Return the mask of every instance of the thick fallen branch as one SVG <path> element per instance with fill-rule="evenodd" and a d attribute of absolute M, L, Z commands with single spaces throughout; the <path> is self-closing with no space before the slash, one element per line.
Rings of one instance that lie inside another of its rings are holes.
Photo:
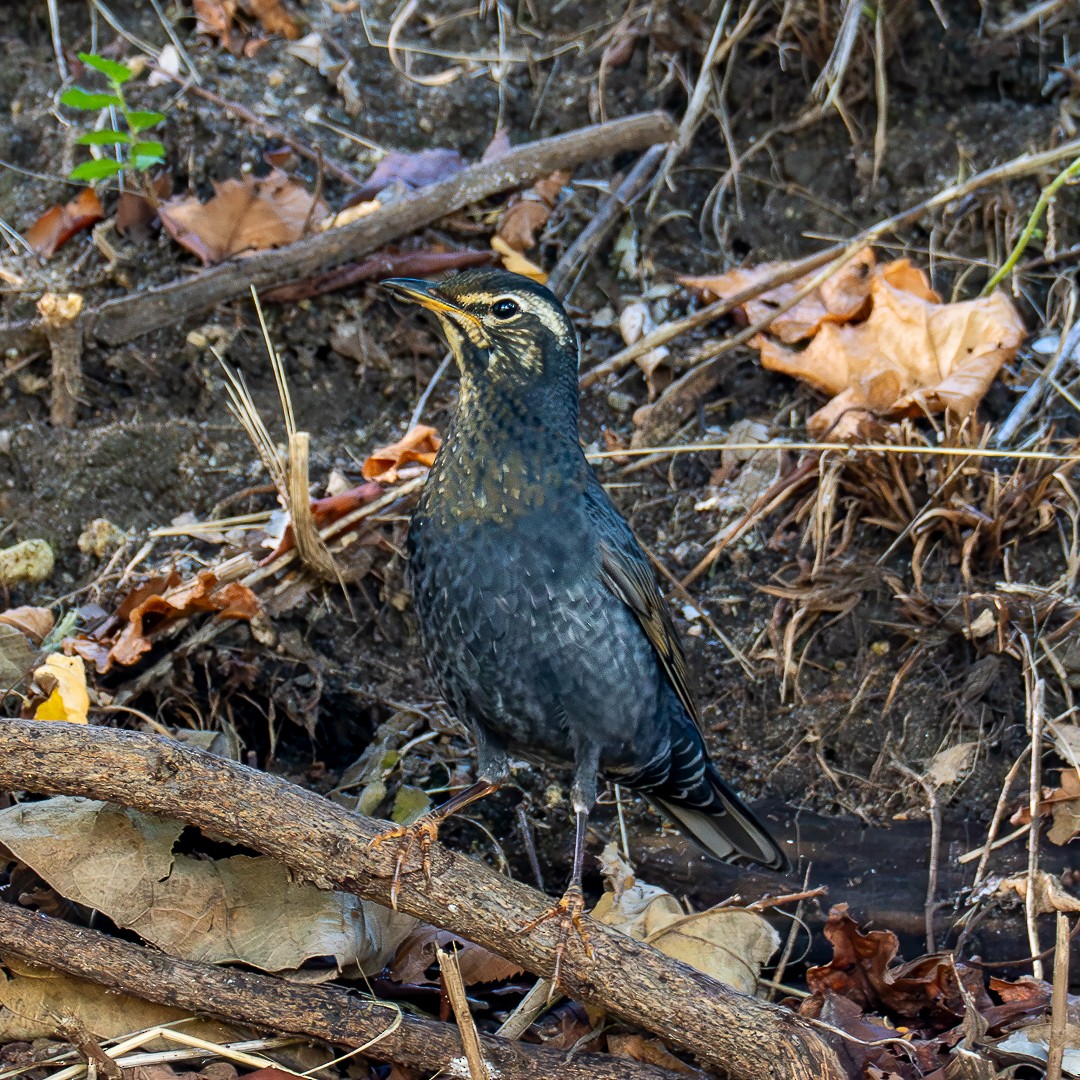
<path fill-rule="evenodd" d="M 334 986 L 309 986 L 239 970 L 181 960 L 0 901 L 0 956 L 13 956 L 147 1000 L 235 1023 L 259 1027 L 276 1032 L 304 1035 L 351 1048 L 373 1043 L 368 1053 L 373 1059 L 429 1070 L 447 1069 L 454 1060 L 464 1060 L 464 1051 L 456 1025 L 422 1019 L 372 999 Z M 672 1080 L 671 1071 L 602 1054 L 581 1054 L 569 1059 L 563 1051 L 482 1035 L 483 1053 L 493 1073 L 507 1080 L 531 1080 L 544 1075 L 569 1080 Z"/>
<path fill-rule="evenodd" d="M 668 141 L 674 133 L 674 124 L 664 112 L 635 115 L 584 128 L 515 148 L 499 159 L 470 166 L 452 178 L 418 191 L 414 197 L 387 206 L 346 225 L 314 235 L 282 248 L 265 251 L 165 285 L 106 302 L 87 317 L 87 334 L 109 344 L 120 344 L 157 329 L 180 324 L 219 303 L 247 293 L 252 284 L 259 291 L 296 281 L 346 262 L 356 260 L 463 207 L 499 193 L 527 185 L 552 172 Z M 23 323 L 0 325 L 0 352 L 44 341 L 44 329 L 37 323 L 36 333 Z"/>
<path fill-rule="evenodd" d="M 0 788 L 87 796 L 182 820 L 274 857 L 321 887 L 342 889 L 387 905 L 396 846 L 369 847 L 386 825 L 354 814 L 284 780 L 156 736 L 55 722 L 0 720 Z M 563 982 L 571 996 L 642 1026 L 739 1080 L 842 1080 L 848 1074 L 816 1028 L 790 1012 L 736 992 L 610 928 L 589 921 L 592 957 L 573 947 L 563 962 Z M 432 852 L 432 881 L 410 867 L 400 898 L 400 909 L 495 950 L 540 976 L 553 974 L 558 926 L 546 923 L 527 935 L 520 928 L 549 907 L 549 897 L 437 844 Z"/>

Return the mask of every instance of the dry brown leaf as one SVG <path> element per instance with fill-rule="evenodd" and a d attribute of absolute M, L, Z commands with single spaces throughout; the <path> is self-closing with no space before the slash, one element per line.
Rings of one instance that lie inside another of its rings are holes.
<path fill-rule="evenodd" d="M 409 430 L 402 439 L 388 446 L 376 450 L 363 462 L 362 475 L 367 479 L 386 484 L 392 484 L 403 478 L 404 468 L 410 464 L 429 469 L 433 463 L 441 441 L 436 429 L 425 425 L 417 425 Z"/>
<path fill-rule="evenodd" d="M 238 12 L 251 18 L 257 20 L 268 34 L 279 34 L 290 40 L 297 40 L 301 35 L 300 27 L 287 11 L 280 0 L 192 0 L 197 33 L 212 37 L 235 55 L 252 55 L 265 41 L 245 35 L 236 25 Z"/>
<path fill-rule="evenodd" d="M 934 788 L 955 783 L 965 774 L 975 759 L 980 744 L 974 740 L 960 743 L 939 752 L 932 760 L 926 773 L 925 780 Z"/>
<path fill-rule="evenodd" d="M 11 957 L 3 957 L 3 964 L 12 974 L 6 975 L 0 969 L 0 1045 L 15 1040 L 62 1037 L 61 1026 L 65 1019 L 75 1020 L 97 1039 L 110 1039 L 161 1026 L 181 1024 L 184 1033 L 218 1044 L 232 1042 L 244 1037 L 242 1031 L 214 1021 L 192 1020 L 190 1012 L 152 1003 L 85 980 L 67 976 L 45 968 L 33 967 Z M 175 1049 L 174 1045 L 155 1040 L 142 1049 Z"/>
<path fill-rule="evenodd" d="M 947 410 L 960 420 L 972 414 L 1005 362 L 1013 357 L 1025 335 L 1017 310 L 1000 290 L 987 298 L 947 304 L 935 303 L 894 285 L 883 272 L 872 277 L 870 314 L 864 322 L 845 325 L 825 322 L 806 348 L 798 352 L 763 334 L 754 339 L 764 367 L 803 379 L 834 398 L 808 420 L 811 435 L 841 440 L 856 435 L 867 414 L 894 419 Z"/>
<path fill-rule="evenodd" d="M 1038 914 L 1057 912 L 1080 912 L 1080 899 L 1067 892 L 1059 878 L 1043 871 L 1037 871 L 1035 878 L 1035 909 Z M 1025 903 L 1028 893 L 1029 880 L 1027 874 L 1022 874 L 1003 879 L 998 885 L 995 895 L 1002 896 L 1013 892 Z"/>
<path fill-rule="evenodd" d="M 88 186 L 66 204 L 54 206 L 37 219 L 24 234 L 24 239 L 39 256 L 49 257 L 81 230 L 88 228 L 105 217 L 104 210 L 95 189 Z"/>
<path fill-rule="evenodd" d="M 35 648 L 24 634 L 12 626 L 0 623 L 0 695 L 4 695 L 8 691 L 17 686 L 24 680 L 34 664 L 38 654 Z"/>
<path fill-rule="evenodd" d="M 334 892 L 296 881 L 284 865 L 268 857 L 239 855 L 218 859 L 199 858 L 172 852 L 184 824 L 104 803 L 73 797 L 60 797 L 0 810 L 0 843 L 68 900 L 95 909 L 171 955 L 204 963 L 245 963 L 266 971 L 294 970 L 310 958 L 332 956 L 341 968 L 357 966 L 367 975 L 382 969 L 417 920 L 345 893 Z"/>
<path fill-rule="evenodd" d="M 671 894 L 658 887 L 638 882 L 629 866 L 618 854 L 613 844 L 608 844 L 600 859 L 607 889 L 591 913 L 598 921 L 614 926 L 637 940 L 644 940 L 666 955 L 686 963 L 722 982 L 752 995 L 756 990 L 760 968 L 780 946 L 780 936 L 758 913 L 737 907 L 715 908 L 688 914 Z"/>
<path fill-rule="evenodd" d="M 308 226 L 326 216 L 328 207 L 321 199 L 315 200 L 303 186 L 275 168 L 261 180 L 251 176 L 214 183 L 215 195 L 205 204 L 192 196 L 171 199 L 160 206 L 159 212 L 163 225 L 175 241 L 196 255 L 208 266 L 232 257 L 286 245 L 300 239 Z"/>
<path fill-rule="evenodd" d="M 658 1039 L 647 1039 L 637 1034 L 610 1034 L 607 1040 L 609 1052 L 616 1056 L 647 1063 L 675 1072 L 695 1076 L 701 1075 L 698 1071 L 676 1057 L 667 1050 Z"/>
<path fill-rule="evenodd" d="M 65 652 L 79 656 L 94 664 L 100 674 L 108 673 L 113 664 L 130 665 L 135 663 L 151 649 L 155 640 L 179 619 L 206 612 L 216 613 L 220 618 L 251 621 L 262 616 L 262 608 L 257 596 L 246 586 L 236 582 L 219 585 L 216 575 L 208 570 L 199 572 L 194 579 L 182 581 L 178 574 L 159 575 L 133 590 L 120 605 L 114 615 L 91 634 L 64 639 Z"/>
<path fill-rule="evenodd" d="M 530 189 L 515 200 L 511 201 L 501 216 L 496 233 L 515 251 L 523 252 L 535 246 L 537 242 L 536 234 L 546 223 L 551 214 L 561 190 L 570 180 L 571 172 L 560 170 L 538 180 Z"/>
<path fill-rule="evenodd" d="M 121 236 L 138 241 L 143 241 L 149 236 L 150 226 L 158 215 L 158 207 L 161 201 L 172 195 L 173 187 L 172 176 L 168 173 L 161 173 L 149 182 L 153 195 L 152 200 L 140 191 L 124 190 L 118 198 L 115 214 L 115 229 Z"/>
<path fill-rule="evenodd" d="M 827 322 L 848 322 L 858 317 L 867 308 L 876 260 L 872 250 L 868 248 L 861 251 L 843 268 L 789 310 L 774 319 L 768 331 L 787 345 L 811 338 Z M 765 280 L 784 267 L 784 263 L 770 262 L 751 268 L 735 268 L 721 275 L 695 277 L 677 276 L 679 283 L 701 290 L 709 299 L 726 300 Z M 804 287 L 813 275 L 806 275 L 794 281 L 771 289 L 742 305 L 738 309 L 749 324 L 755 323 L 767 317 Z M 937 299 L 936 295 L 926 289 L 927 297 Z"/>
<path fill-rule="evenodd" d="M 401 944 L 388 970 L 389 978 L 396 982 L 412 985 L 432 986 L 439 985 L 439 976 L 429 977 L 428 971 L 437 961 L 437 950 L 455 946 L 463 981 L 466 986 L 482 983 L 494 983 L 513 978 L 523 973 L 522 967 L 481 946 L 458 937 L 449 931 L 423 924 L 416 927 Z"/>
<path fill-rule="evenodd" d="M 760 349 L 762 366 L 802 379 L 834 398 L 808 421 L 811 435 L 839 440 L 857 435 L 867 413 L 891 419 L 947 411 L 961 420 L 974 411 L 1004 363 L 1013 357 L 1025 333 L 1017 311 L 1003 293 L 971 301 L 944 304 L 930 287 L 924 273 L 904 258 L 878 267 L 871 249 L 863 249 L 854 259 L 788 311 L 776 317 L 767 331 L 750 342 Z M 679 279 L 713 296 L 727 299 L 764 279 L 784 265 L 773 263 L 712 277 Z M 810 275 L 766 292 L 738 309 L 749 323 L 767 317 L 808 282 Z M 809 340 L 804 349 L 791 346 Z"/>
<path fill-rule="evenodd" d="M 40 645 L 52 630 L 55 622 L 53 614 L 48 608 L 28 606 L 22 606 L 0 613 L 0 624 L 5 624 L 18 630 L 28 638 L 36 645 Z"/>
<path fill-rule="evenodd" d="M 1046 837 L 1056 844 L 1064 845 L 1080 835 L 1080 773 L 1075 769 L 1062 769 L 1060 787 L 1056 789 L 1044 788 L 1038 808 L 1038 816 L 1051 815 L 1053 821 Z M 1013 814 L 1010 820 L 1012 824 L 1019 825 L 1031 823 L 1031 813 L 1028 805 L 1024 805 Z"/>

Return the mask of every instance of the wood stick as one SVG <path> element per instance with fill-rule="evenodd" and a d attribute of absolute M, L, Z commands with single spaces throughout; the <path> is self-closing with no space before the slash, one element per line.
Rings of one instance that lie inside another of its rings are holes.
<path fill-rule="evenodd" d="M 252 286 L 259 290 L 302 278 L 346 261 L 361 258 L 390 242 L 426 226 L 456 210 L 500 192 L 522 187 L 558 169 L 571 169 L 587 161 L 610 157 L 625 151 L 642 149 L 670 138 L 674 127 L 665 112 L 642 113 L 520 146 L 497 160 L 470 166 L 452 178 L 422 189 L 412 198 L 382 208 L 347 225 L 312 236 L 282 248 L 265 251 L 243 259 L 231 261 L 200 274 L 100 305 L 91 332 L 106 344 L 120 344 L 152 330 L 171 325 L 246 292 Z"/>
<path fill-rule="evenodd" d="M 82 389 L 82 347 L 84 318 L 81 314 L 83 306 L 83 298 L 79 293 L 57 294 L 46 292 L 36 304 L 43 321 L 51 352 L 51 385 L 50 422 L 55 426 L 70 428 L 75 426 L 79 399 Z"/>
<path fill-rule="evenodd" d="M 0 723 L 0 789 L 92 797 L 183 821 L 274 857 L 320 887 L 341 889 L 388 906 L 397 846 L 371 847 L 386 827 L 283 780 L 157 736 L 60 722 L 10 720 Z M 562 960 L 562 982 L 568 994 L 654 1032 L 737 1080 L 844 1080 L 848 1073 L 820 1030 L 794 1014 L 738 992 L 606 926 L 588 920 L 592 957 L 572 948 Z M 431 880 L 409 863 L 399 901 L 400 909 L 496 951 L 538 975 L 552 976 L 559 928 L 542 925 L 527 935 L 520 930 L 550 907 L 550 898 L 436 843 L 431 853 Z"/>
<path fill-rule="evenodd" d="M 306 1036 L 349 1047 L 372 1046 L 365 1053 L 375 1059 L 427 1070 L 442 1070 L 465 1053 L 455 1025 L 422 1019 L 335 985 L 311 986 L 235 969 L 182 960 L 7 903 L 0 902 L 0 952 L 146 1000 L 235 1023 Z M 543 1075 L 576 1080 L 672 1080 L 672 1072 L 603 1054 L 582 1054 L 568 1060 L 562 1051 L 481 1035 L 484 1053 L 503 1080 L 529 1080 Z"/>

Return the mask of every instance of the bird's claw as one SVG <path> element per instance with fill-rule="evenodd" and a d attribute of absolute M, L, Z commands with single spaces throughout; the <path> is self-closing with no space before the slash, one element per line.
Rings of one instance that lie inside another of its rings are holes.
<path fill-rule="evenodd" d="M 368 846 L 370 850 L 378 849 L 388 842 L 398 841 L 398 850 L 391 884 L 390 897 L 391 907 L 396 910 L 404 864 L 415 844 L 419 843 L 421 855 L 421 868 L 429 886 L 431 882 L 431 851 L 439 832 L 439 820 L 430 816 L 424 816 L 408 826 L 396 826 L 385 831 L 371 840 Z"/>
<path fill-rule="evenodd" d="M 575 931 L 583 946 L 587 957 L 592 958 L 593 953 L 584 924 L 585 903 L 581 887 L 577 885 L 571 885 L 558 902 L 522 928 L 522 933 L 529 933 L 544 923 L 555 919 L 559 920 L 559 935 L 556 950 L 556 962 L 552 977 L 552 988 L 561 990 L 561 973 L 564 956 L 569 948 L 571 939 Z"/>

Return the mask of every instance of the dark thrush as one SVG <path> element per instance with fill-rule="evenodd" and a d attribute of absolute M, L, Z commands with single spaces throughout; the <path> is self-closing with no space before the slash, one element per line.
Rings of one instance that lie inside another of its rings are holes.
<path fill-rule="evenodd" d="M 641 793 L 709 854 L 725 861 L 758 863 L 777 870 L 788 866 L 784 852 L 720 776 L 707 753 L 681 647 L 646 556 L 584 457 L 578 437 L 578 343 L 573 325 L 552 292 L 530 280 L 500 269 L 462 272 L 437 283 L 399 277 L 382 283 L 398 299 L 420 304 L 437 315 L 460 370 L 461 386 L 455 415 L 423 490 L 408 532 L 409 573 L 424 649 L 440 689 L 456 716 L 472 730 L 478 753 L 476 782 L 410 828 L 385 834 L 404 837 L 405 848 L 418 839 L 426 855 L 442 819 L 508 781 L 508 757 L 572 763 L 576 834 L 571 883 L 557 910 L 563 924 L 562 953 L 569 923 L 580 931 L 581 883 L 587 818 L 596 800 L 598 776 Z"/>

